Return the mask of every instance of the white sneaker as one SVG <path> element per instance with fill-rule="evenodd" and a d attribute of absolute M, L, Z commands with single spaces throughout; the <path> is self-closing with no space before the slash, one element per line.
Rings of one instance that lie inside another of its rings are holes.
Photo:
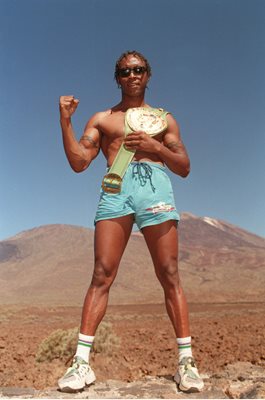
<path fill-rule="evenodd" d="M 174 379 L 178 385 L 180 390 L 184 392 L 198 392 L 202 390 L 204 386 L 204 383 L 199 374 L 194 360 L 193 357 L 184 357 L 180 360 L 179 367 L 179 368 L 174 377 Z"/>
<path fill-rule="evenodd" d="M 96 379 L 95 375 L 93 371 L 86 361 L 84 361 L 81 357 L 75 356 L 73 360 L 72 366 L 67 370 L 65 374 L 62 378 L 58 380 L 58 384 L 59 388 L 62 392 L 67 392 L 71 393 L 79 391 L 83 389 L 87 386 L 93 383 Z"/>

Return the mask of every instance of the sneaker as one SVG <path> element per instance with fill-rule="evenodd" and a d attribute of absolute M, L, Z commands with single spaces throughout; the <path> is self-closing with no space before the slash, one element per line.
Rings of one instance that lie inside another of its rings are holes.
<path fill-rule="evenodd" d="M 199 374 L 194 360 L 193 357 L 184 357 L 180 360 L 179 367 L 179 368 L 174 377 L 174 379 L 178 385 L 180 390 L 186 392 L 198 392 L 202 390 L 204 386 L 203 380 L 201 378 Z"/>
<path fill-rule="evenodd" d="M 59 378 L 58 383 L 59 389 L 63 392 L 67 392 L 71 393 L 75 392 L 80 391 L 89 385 L 93 383 L 96 379 L 95 374 L 86 361 L 84 361 L 80 356 L 75 356 L 73 360 L 72 366 L 67 370 L 65 375 L 60 379 Z"/>

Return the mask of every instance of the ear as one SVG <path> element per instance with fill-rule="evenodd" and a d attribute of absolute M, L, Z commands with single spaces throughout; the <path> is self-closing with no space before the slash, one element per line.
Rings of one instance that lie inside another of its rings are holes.
<path fill-rule="evenodd" d="M 121 84 L 120 83 L 119 78 L 118 76 L 116 80 L 118 88 L 121 88 Z"/>

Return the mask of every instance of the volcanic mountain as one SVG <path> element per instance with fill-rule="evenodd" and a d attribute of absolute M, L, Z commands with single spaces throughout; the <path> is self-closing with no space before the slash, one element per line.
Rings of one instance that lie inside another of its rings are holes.
<path fill-rule="evenodd" d="M 9 304 L 62 305 L 69 306 L 81 305 L 93 271 L 93 252 L 94 230 L 86 228 L 68 225 L 46 225 L 26 231 L 0 242 L 0 304 Z M 181 280 L 188 298 L 189 302 L 221 303 L 226 302 L 256 302 L 265 300 L 265 239 L 226 222 L 208 217 L 199 217 L 184 212 L 179 226 L 180 244 L 179 264 Z M 133 233 L 123 257 L 117 278 L 111 290 L 110 304 L 163 303 L 163 293 L 154 273 L 152 262 L 141 233 Z"/>

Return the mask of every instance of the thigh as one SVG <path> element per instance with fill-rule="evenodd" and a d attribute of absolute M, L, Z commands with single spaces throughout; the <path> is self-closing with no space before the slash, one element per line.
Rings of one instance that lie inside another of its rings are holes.
<path fill-rule="evenodd" d="M 142 229 L 143 234 L 152 258 L 156 271 L 161 273 L 164 268 L 168 268 L 170 266 L 177 269 L 178 249 L 178 239 L 177 222 L 173 220 L 169 220 L 160 224 L 149 226 Z"/>
<path fill-rule="evenodd" d="M 117 268 L 121 259 L 123 253 L 125 249 L 132 230 L 133 222 L 133 215 L 127 215 L 127 216 L 105 220 L 101 220 L 96 223 L 95 232 L 95 262 L 99 261 L 111 270 Z"/>

